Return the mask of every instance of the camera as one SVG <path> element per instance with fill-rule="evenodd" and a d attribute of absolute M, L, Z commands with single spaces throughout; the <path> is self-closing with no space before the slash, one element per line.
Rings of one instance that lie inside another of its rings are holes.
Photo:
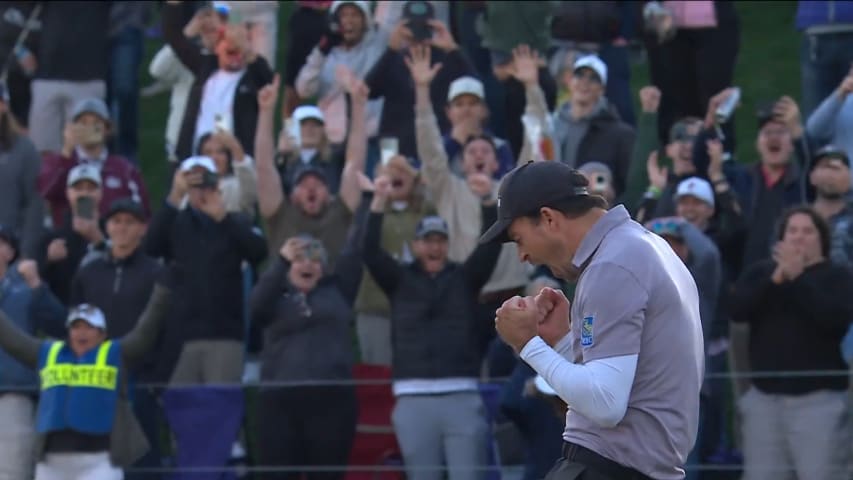
<path fill-rule="evenodd" d="M 404 4 L 402 17 L 408 21 L 407 24 L 413 35 L 414 40 L 418 42 L 429 40 L 432 36 L 432 30 L 428 23 L 434 16 L 434 7 L 427 1 L 418 0 L 414 1 L 408 1 Z"/>
<path fill-rule="evenodd" d="M 201 181 L 199 185 L 200 188 L 218 188 L 219 181 L 218 174 L 205 170 L 201 175 Z"/>

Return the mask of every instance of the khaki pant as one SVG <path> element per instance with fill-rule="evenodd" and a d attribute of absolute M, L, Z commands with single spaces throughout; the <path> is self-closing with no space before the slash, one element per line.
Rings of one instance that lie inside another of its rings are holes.
<path fill-rule="evenodd" d="M 846 473 L 850 454 L 851 437 L 847 397 L 847 391 L 820 391 L 798 396 L 763 393 L 753 386 L 738 402 L 743 430 L 744 480 L 835 480 L 848 478 Z"/>
<path fill-rule="evenodd" d="M 34 419 L 34 406 L 33 401 L 29 396 L 16 393 L 7 393 L 0 396 L 0 449 L 0 480 L 18 480 L 31 478 L 34 459 L 34 442 L 35 438 Z"/>
<path fill-rule="evenodd" d="M 171 386 L 220 384 L 227 385 L 232 385 L 241 383 L 243 371 L 243 361 L 244 351 L 242 342 L 231 340 L 196 340 L 185 343 L 170 381 Z"/>
<path fill-rule="evenodd" d="M 95 80 L 78 82 L 73 81 L 37 79 L 31 83 L 32 97 L 29 119 L 29 136 L 39 152 L 48 151 L 57 152 L 61 150 L 63 142 L 63 131 L 66 123 L 71 120 L 72 109 L 78 101 L 89 98 L 98 98 L 104 100 L 106 93 L 106 83 L 101 80 Z"/>
<path fill-rule="evenodd" d="M 122 480 L 124 476 L 123 471 L 111 464 L 108 453 L 47 453 L 44 461 L 38 463 L 36 469 L 35 480 Z"/>
<path fill-rule="evenodd" d="M 366 364 L 391 366 L 392 358 L 391 331 L 391 319 L 386 317 L 363 313 L 357 315 L 356 324 L 356 329 L 361 357 L 361 362 Z"/>

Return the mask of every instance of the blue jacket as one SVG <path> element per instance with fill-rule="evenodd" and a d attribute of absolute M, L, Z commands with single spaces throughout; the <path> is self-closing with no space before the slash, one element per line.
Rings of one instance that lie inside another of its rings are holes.
<path fill-rule="evenodd" d="M 42 379 L 42 389 L 36 417 L 36 429 L 41 434 L 58 431 L 68 430 L 91 435 L 108 435 L 112 430 L 116 409 L 120 381 L 119 376 L 121 357 L 119 342 L 105 342 L 98 348 L 93 349 L 78 358 L 64 342 L 48 342 L 43 343 L 39 353 L 38 366 Z"/>
<path fill-rule="evenodd" d="M 853 23 L 853 1 L 799 1 L 796 17 L 796 28 L 801 31 L 813 26 L 840 23 Z"/>
<path fill-rule="evenodd" d="M 32 335 L 39 329 L 52 336 L 64 336 L 65 307 L 60 303 L 45 284 L 34 290 L 29 287 L 17 271 L 16 264 L 12 264 L 8 268 L 6 275 L 0 279 L 0 308 L 20 330 Z M 13 391 L 37 391 L 37 374 L 13 358 L 5 351 L 0 348 L 0 392 Z"/>

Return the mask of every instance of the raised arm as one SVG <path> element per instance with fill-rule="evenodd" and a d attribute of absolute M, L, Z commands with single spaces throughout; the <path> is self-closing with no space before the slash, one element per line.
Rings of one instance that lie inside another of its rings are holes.
<path fill-rule="evenodd" d="M 544 94 L 539 84 L 539 57 L 537 52 L 526 45 L 520 45 L 513 50 L 513 61 L 512 76 L 524 85 L 526 99 L 525 116 L 531 119 L 541 129 L 538 133 L 529 130 L 529 126 L 525 124 L 525 130 L 523 138 L 523 145 L 515 166 L 525 165 L 528 161 L 538 161 L 545 160 L 544 155 L 541 155 L 541 146 L 532 145 L 530 141 L 531 137 L 540 139 L 548 134 L 549 114 Z"/>
<path fill-rule="evenodd" d="M 469 257 L 464 263 L 463 267 L 472 290 L 479 292 L 488 281 L 492 274 L 502 249 L 504 245 L 494 242 L 487 244 L 479 244 Z M 497 219 L 497 210 L 494 199 L 483 203 L 482 208 L 482 232 L 485 233 L 488 229 Z"/>
<path fill-rule="evenodd" d="M 625 190 L 622 195 L 622 201 L 632 212 L 637 210 L 644 201 L 644 193 L 650 185 L 648 173 L 648 160 L 650 155 L 658 149 L 658 111 L 661 95 L 660 90 L 653 86 L 647 86 L 640 89 L 639 95 L 642 110 L 638 120 L 637 136 L 632 149 L 630 162 L 628 170 Z M 648 194 L 652 196 L 660 191 L 652 190 Z M 663 189 L 658 184 L 656 188 Z"/>
<path fill-rule="evenodd" d="M 843 80 L 837 89 L 825 99 L 813 113 L 808 117 L 806 125 L 806 130 L 808 137 L 822 143 L 830 142 L 835 133 L 836 120 L 842 109 L 846 104 L 846 100 L 853 91 L 853 67 L 850 71 Z"/>
<path fill-rule="evenodd" d="M 280 79 L 279 75 L 275 75 L 272 83 L 261 88 L 258 93 L 258 102 L 259 110 L 255 141 L 255 156 L 257 176 L 257 185 L 258 201 L 261 217 L 265 219 L 272 217 L 278 211 L 285 199 L 281 179 L 274 162 L 275 149 L 274 142 L 274 124 L 275 104 L 277 99 Z"/>
<path fill-rule="evenodd" d="M 155 343 L 162 323 L 170 309 L 171 286 L 174 280 L 170 280 L 162 283 L 158 282 L 155 286 L 145 309 L 135 327 L 120 340 L 124 361 L 131 364 L 135 363 L 142 359 Z M 175 276 L 175 267 L 170 267 L 162 272 L 164 276 Z"/>
<path fill-rule="evenodd" d="M 203 63 L 203 56 L 198 46 L 194 45 L 184 34 L 181 15 L 181 1 L 168 0 L 163 7 L 162 12 L 162 25 L 163 35 L 166 42 L 172 49 L 175 55 L 180 61 L 184 65 L 193 73 L 199 72 Z M 214 15 L 215 13 L 211 10 L 205 10 L 199 15 Z"/>
<path fill-rule="evenodd" d="M 402 275 L 401 266 L 382 248 L 381 243 L 383 218 L 390 190 L 390 180 L 386 177 L 382 176 L 376 179 L 376 189 L 367 220 L 363 255 L 365 264 L 378 285 L 390 297 L 396 288 Z"/>
<path fill-rule="evenodd" d="M 281 255 L 269 261 L 269 266 L 252 289 L 249 300 L 250 312 L 252 321 L 263 328 L 270 324 L 274 319 L 277 307 L 277 301 L 283 291 L 290 266 L 290 262 Z M 286 244 L 282 246 L 281 252 L 285 250 Z"/>
<path fill-rule="evenodd" d="M 345 299 L 351 304 L 355 303 L 363 276 L 363 258 L 366 221 L 372 201 L 372 192 L 364 191 L 359 206 L 353 217 L 347 236 L 347 240 L 341 253 L 336 261 L 335 272 L 339 288 Z"/>
<path fill-rule="evenodd" d="M 430 85 L 442 64 L 430 65 L 431 52 L 428 47 L 420 46 L 413 46 L 410 50 L 411 58 L 405 59 L 415 85 L 416 103 L 415 107 L 416 113 L 415 125 L 416 129 L 416 144 L 418 156 L 423 164 L 422 173 L 425 184 L 435 198 L 439 198 L 447 194 L 450 188 L 452 177 L 437 120 L 434 113 L 430 96 Z"/>
<path fill-rule="evenodd" d="M 345 162 L 339 192 L 341 199 L 351 212 L 355 212 L 360 204 L 362 194 L 359 182 L 359 176 L 364 170 L 367 150 L 366 106 L 369 92 L 365 84 L 352 74 L 351 74 L 346 86 L 351 99 L 351 109 L 350 130 L 348 135 L 345 158 Z"/>

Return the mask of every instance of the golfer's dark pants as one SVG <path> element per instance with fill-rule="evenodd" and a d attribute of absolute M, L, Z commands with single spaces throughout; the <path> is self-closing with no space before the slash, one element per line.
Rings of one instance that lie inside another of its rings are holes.
<path fill-rule="evenodd" d="M 258 447 L 257 466 L 283 470 L 285 466 L 289 471 L 263 472 L 255 477 L 262 480 L 297 479 L 302 476 L 298 466 L 310 466 L 312 471 L 305 472 L 306 480 L 331 480 L 344 478 L 345 472 L 355 432 L 357 417 L 357 405 L 354 386 L 320 386 L 316 387 L 298 387 L 270 389 L 261 391 L 258 400 Z M 319 467 L 330 467 L 330 471 L 315 471 Z"/>
<path fill-rule="evenodd" d="M 559 460 L 552 470 L 546 475 L 545 480 L 651 480 L 650 478 L 630 468 L 621 465 L 586 448 L 570 443 L 564 443 L 563 450 L 563 458 Z"/>

